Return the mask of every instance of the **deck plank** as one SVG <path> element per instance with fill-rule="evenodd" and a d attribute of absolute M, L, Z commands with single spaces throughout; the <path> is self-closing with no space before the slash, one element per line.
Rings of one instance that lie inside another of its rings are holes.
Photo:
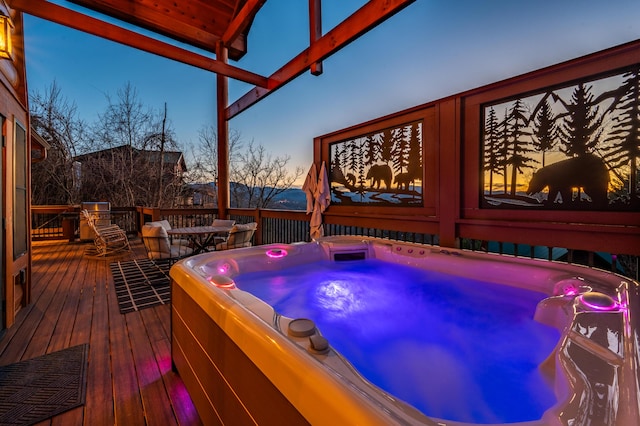
<path fill-rule="evenodd" d="M 90 275 L 93 288 L 92 311 L 89 345 L 90 368 L 88 372 L 88 389 L 94 390 L 91 394 L 87 393 L 87 398 L 85 406 L 85 425 L 87 418 L 96 418 L 96 424 L 115 424 L 115 419 L 112 382 L 113 366 L 111 362 L 111 350 L 109 340 L 109 321 L 106 297 L 100 286 L 100 274 L 105 272 L 99 269 L 101 261 L 88 260 L 87 263 L 91 269 Z"/>
<path fill-rule="evenodd" d="M 111 358 L 113 370 L 119 373 L 112 376 L 115 407 L 116 424 L 145 424 L 144 413 L 137 380 L 134 361 L 125 316 L 120 314 L 115 291 L 110 291 L 108 297 L 108 312 L 110 321 L 109 330 L 109 340 L 111 344 Z"/>
<path fill-rule="evenodd" d="M 66 321 L 65 325 L 57 331 L 60 337 L 52 340 L 50 347 L 50 352 L 62 349 L 55 340 L 61 341 L 66 340 L 66 344 L 70 347 L 89 342 L 94 287 L 91 273 L 95 274 L 95 269 L 84 267 L 78 267 L 72 279 L 78 284 L 72 287 L 72 294 L 65 307 L 61 316 L 61 322 Z M 52 419 L 51 426 L 82 425 L 84 417 L 85 405 L 68 411 Z M 82 254 L 76 251 L 75 256 L 79 256 Z"/>
<path fill-rule="evenodd" d="M 35 357 L 46 353 L 46 348 L 53 328 L 51 322 L 57 321 L 57 318 L 46 317 L 47 313 L 52 316 L 56 314 L 55 305 L 49 310 L 52 305 L 52 300 L 56 294 L 61 281 L 61 277 L 64 276 L 64 266 L 59 266 L 66 264 L 66 255 L 59 258 L 60 265 L 50 265 L 49 273 L 41 279 L 48 282 L 38 291 L 33 293 L 32 305 L 20 310 L 27 310 L 26 317 L 20 324 L 21 332 L 26 333 L 26 338 L 14 339 L 6 350 L 8 357 L 11 362 L 15 362 Z"/>
<path fill-rule="evenodd" d="M 0 337 L 0 366 L 85 343 L 89 343 L 89 359 L 87 375 L 86 404 L 38 424 L 39 426 L 136 424 L 143 425 L 202 425 L 201 421 L 180 377 L 171 369 L 170 344 L 170 305 L 163 305 L 125 314 L 120 314 L 108 260 L 89 259 L 83 255 L 89 244 L 44 241 L 33 243 L 32 260 L 32 303 L 19 311 L 15 324 Z M 133 258 L 143 258 L 145 254 L 142 244 L 138 239 L 133 239 Z"/>
<path fill-rule="evenodd" d="M 42 312 L 38 310 L 37 303 L 46 286 L 42 285 L 32 289 L 32 303 L 19 311 L 16 316 L 16 320 L 13 326 L 6 331 L 0 342 L 0 354 L 2 354 L 2 364 L 8 364 L 22 360 L 22 357 L 36 330 L 40 318 L 37 314 Z M 44 282 L 44 277 L 49 277 L 64 265 L 63 257 L 66 256 L 66 252 L 56 251 L 52 251 L 32 274 L 40 282 Z M 19 335 L 19 339 L 14 338 Z"/>
<path fill-rule="evenodd" d="M 174 414 L 170 406 L 170 401 L 163 384 L 161 375 L 161 371 L 153 351 L 152 343 L 142 316 L 139 316 L 127 316 L 127 323 L 128 327 L 131 331 L 132 350 L 136 365 L 141 367 L 136 369 L 137 377 L 139 383 L 140 393 L 147 418 L 150 423 L 158 423 L 164 419 L 167 426 L 178 424 L 175 420 Z"/>

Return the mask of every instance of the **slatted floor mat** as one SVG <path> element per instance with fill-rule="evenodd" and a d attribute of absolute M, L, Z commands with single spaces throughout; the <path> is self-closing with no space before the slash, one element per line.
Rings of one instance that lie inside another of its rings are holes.
<path fill-rule="evenodd" d="M 76 346 L 42 356 L 0 367 L 0 425 L 7 426 L 29 425 L 40 422 L 53 416 L 84 404 L 86 388 L 86 375 L 88 344 Z"/>
<path fill-rule="evenodd" d="M 170 302 L 170 281 L 168 273 L 169 265 L 165 263 L 157 264 L 148 259 L 135 259 L 130 261 L 113 262 L 109 265 L 113 275 L 115 288 L 120 310 L 122 314 L 140 310 L 160 304 L 165 304 Z"/>

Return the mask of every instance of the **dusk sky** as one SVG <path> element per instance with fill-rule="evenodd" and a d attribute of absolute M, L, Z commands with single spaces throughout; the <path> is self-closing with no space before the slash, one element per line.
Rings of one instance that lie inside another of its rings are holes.
<path fill-rule="evenodd" d="M 291 155 L 290 165 L 308 168 L 312 160 L 313 138 L 355 124 L 627 42 L 640 39 L 640 0 L 540 0 L 527 2 L 516 0 L 419 0 L 324 62 L 324 73 L 320 76 L 305 74 L 233 119 L 229 128 L 240 132 L 245 140 L 264 145 L 276 156 Z M 186 154 L 189 145 L 198 143 L 198 130 L 215 123 L 215 74 L 162 58 L 26 15 L 25 20 L 27 75 L 29 91 L 42 93 L 55 82 L 67 100 L 76 104 L 81 118 L 92 124 L 107 105 L 107 95 L 115 99 L 118 91 L 129 83 L 137 90 L 140 102 L 159 111 L 167 104 L 168 114 L 180 145 Z M 307 1 L 268 0 L 256 17 L 250 32 L 247 55 L 234 65 L 267 77 L 308 45 Z M 325 33 L 366 2 L 362 0 L 326 0 L 322 3 L 323 29 Z M 229 100 L 233 102 L 249 90 L 251 86 L 231 80 Z M 69 2 L 55 0 L 58 4 L 74 8 Z"/>

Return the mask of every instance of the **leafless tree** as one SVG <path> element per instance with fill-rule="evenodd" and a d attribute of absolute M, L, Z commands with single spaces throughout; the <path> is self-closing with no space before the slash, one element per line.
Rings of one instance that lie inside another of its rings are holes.
<path fill-rule="evenodd" d="M 43 93 L 35 92 L 30 99 L 31 125 L 35 130 L 50 146 L 46 160 L 32 165 L 32 203 L 37 205 L 52 204 L 74 204 L 79 202 L 80 198 L 78 182 L 74 173 L 74 158 L 76 154 L 76 147 L 85 136 L 84 130 L 86 126 L 84 122 L 78 118 L 76 105 L 62 96 L 60 88 L 55 81 Z"/>
<path fill-rule="evenodd" d="M 218 143 L 217 134 L 215 126 L 209 125 L 200 129 L 199 134 L 199 142 L 196 146 L 191 146 L 192 161 L 187 175 L 190 182 L 197 182 L 201 183 L 216 182 L 218 175 Z M 229 133 L 229 149 L 230 165 L 232 169 L 238 163 L 237 155 L 242 149 L 244 144 L 240 133 L 232 129 Z"/>
<path fill-rule="evenodd" d="M 166 109 L 160 113 L 145 106 L 140 100 L 136 90 L 130 84 L 126 84 L 123 89 L 119 90 L 114 101 L 107 95 L 108 106 L 92 129 L 92 135 L 84 149 L 86 153 L 78 159 L 82 162 L 82 192 L 84 197 L 109 200 L 113 205 L 131 206 L 136 205 L 159 206 L 173 206 L 183 187 L 181 176 L 172 170 L 167 170 L 166 158 L 177 146 L 172 128 L 167 118 Z"/>
<path fill-rule="evenodd" d="M 200 132 L 200 144 L 192 148 L 193 163 L 188 173 L 176 172 L 173 154 L 179 153 L 173 129 L 167 115 L 167 108 L 160 112 L 144 106 L 135 89 L 128 83 L 113 98 L 107 95 L 108 106 L 91 127 L 76 118 L 76 108 L 62 97 L 59 88 L 54 84 L 45 95 L 35 94 L 31 100 L 33 121 L 40 134 L 53 145 L 48 158 L 33 174 L 34 204 L 64 204 L 85 201 L 108 201 L 115 206 L 133 206 L 137 205 L 174 207 L 188 192 L 186 182 L 192 184 L 217 181 L 218 171 L 217 150 L 217 133 L 214 127 L 204 127 Z M 303 172 L 300 167 L 289 170 L 289 156 L 271 156 L 263 146 L 244 142 L 239 132 L 230 131 L 230 159 L 231 201 L 233 207 L 255 208 L 271 207 L 274 197 L 291 187 Z"/>
<path fill-rule="evenodd" d="M 300 166 L 290 171 L 288 164 L 290 160 L 290 156 L 272 156 L 263 145 L 255 145 L 252 140 L 243 151 L 238 154 L 238 160 L 230 172 L 230 179 L 234 184 L 231 189 L 231 198 L 236 207 L 251 208 L 271 208 L 275 197 L 286 190 L 291 188 L 295 182 L 304 172 Z"/>
<path fill-rule="evenodd" d="M 262 145 L 256 145 L 253 141 L 245 143 L 240 132 L 231 129 L 229 141 L 229 160 L 231 200 L 231 207 L 248 208 L 266 208 L 271 207 L 274 199 L 277 195 L 290 188 L 303 172 L 301 167 L 290 170 L 288 166 L 290 160 L 288 156 L 273 158 Z M 201 130 L 199 136 L 200 144 L 192 148 L 193 163 L 189 173 L 189 180 L 192 184 L 213 182 L 217 183 L 218 171 L 217 154 L 218 150 L 217 135 L 215 127 L 209 125 Z"/>

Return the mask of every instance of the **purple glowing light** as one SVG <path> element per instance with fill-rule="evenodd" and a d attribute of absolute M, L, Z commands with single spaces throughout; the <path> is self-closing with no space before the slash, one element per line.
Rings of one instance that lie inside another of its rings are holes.
<path fill-rule="evenodd" d="M 232 289 L 236 288 L 236 286 L 234 280 L 224 275 L 214 275 L 210 277 L 209 276 L 208 280 L 217 287 L 223 289 Z"/>
<path fill-rule="evenodd" d="M 288 252 L 284 249 L 271 249 L 266 252 L 267 256 L 271 258 L 281 258 L 287 256 Z"/>
<path fill-rule="evenodd" d="M 567 296 L 575 296 L 579 294 L 579 290 L 577 288 L 573 287 L 568 287 L 564 289 L 564 295 Z"/>
<path fill-rule="evenodd" d="M 217 270 L 220 275 L 223 275 L 229 272 L 230 267 L 229 264 L 225 263 L 218 266 Z"/>
<path fill-rule="evenodd" d="M 591 289 L 587 282 L 581 277 L 571 277 L 573 278 L 564 279 L 556 283 L 555 288 L 554 295 L 561 295 L 571 297 L 577 296 L 586 291 L 590 291 Z"/>

